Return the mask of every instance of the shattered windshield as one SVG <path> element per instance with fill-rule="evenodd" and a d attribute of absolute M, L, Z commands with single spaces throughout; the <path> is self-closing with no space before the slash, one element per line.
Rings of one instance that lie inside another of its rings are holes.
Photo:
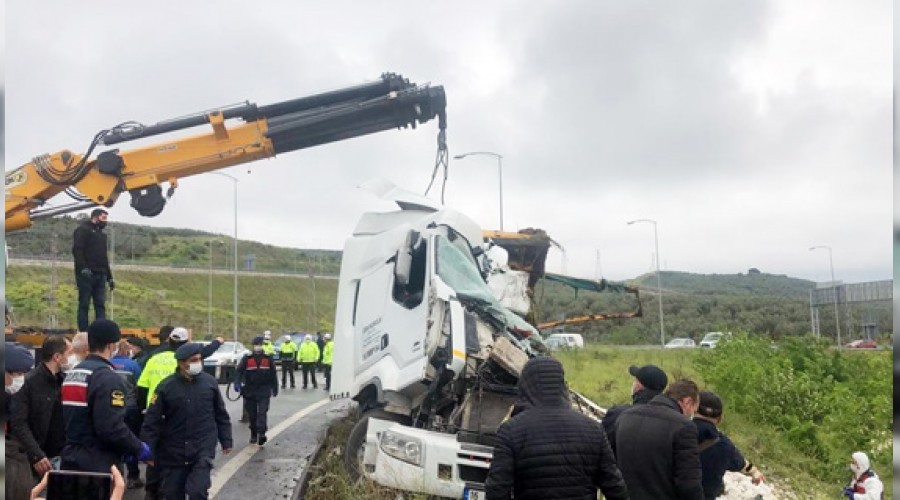
<path fill-rule="evenodd" d="M 436 240 L 437 264 L 437 273 L 444 282 L 455 291 L 459 300 L 468 306 L 472 307 L 482 315 L 487 315 L 486 321 L 497 324 L 502 329 L 510 328 L 521 331 L 536 333 L 535 329 L 522 318 L 502 306 L 492 293 L 470 258 L 461 250 L 444 237 L 438 236 Z M 539 335 L 533 335 L 532 339 L 539 339 Z"/>

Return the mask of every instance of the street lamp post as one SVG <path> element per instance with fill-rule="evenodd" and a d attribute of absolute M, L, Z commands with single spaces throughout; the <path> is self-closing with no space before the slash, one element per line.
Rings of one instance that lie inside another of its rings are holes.
<path fill-rule="evenodd" d="M 654 237 L 656 256 L 656 272 L 658 295 L 658 299 L 660 323 L 660 337 L 661 345 L 665 346 L 664 318 L 663 314 L 662 293 L 659 264 L 660 260 L 658 245 L 657 223 L 655 220 L 647 219 L 640 219 L 627 222 L 628 226 L 640 222 L 652 223 L 654 230 Z"/>
<path fill-rule="evenodd" d="M 828 250 L 833 294 L 833 301 L 835 318 L 836 328 L 836 340 L 838 349 L 842 348 L 839 316 L 838 307 L 838 288 L 835 280 L 832 253 L 832 249 L 830 246 L 821 245 L 808 248 L 811 251 L 818 249 L 824 249 Z"/>
<path fill-rule="evenodd" d="M 211 240 L 206 243 L 209 247 L 208 268 L 209 268 L 208 289 L 208 334 L 209 338 L 212 338 L 212 279 L 213 245 L 224 243 L 220 240 Z"/>
<path fill-rule="evenodd" d="M 208 172 L 208 173 L 227 177 L 233 181 L 234 193 L 234 229 L 233 281 L 233 290 L 234 294 L 233 299 L 233 314 L 234 318 L 233 325 L 233 339 L 236 344 L 238 340 L 238 248 L 238 231 L 237 217 L 238 211 L 238 194 L 237 187 L 239 182 L 237 178 L 229 174 L 221 172 Z"/>
<path fill-rule="evenodd" d="M 502 176 L 502 155 L 488 151 L 480 151 L 476 152 L 470 152 L 454 156 L 454 159 L 462 159 L 468 156 L 479 155 L 492 156 L 498 161 L 498 174 L 499 196 L 499 208 L 500 230 L 502 233 L 503 229 L 503 199 Z"/>

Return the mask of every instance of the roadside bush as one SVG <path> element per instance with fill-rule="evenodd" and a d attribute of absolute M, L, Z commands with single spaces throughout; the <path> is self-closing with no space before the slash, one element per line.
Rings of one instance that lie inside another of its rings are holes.
<path fill-rule="evenodd" d="M 824 481 L 841 482 L 847 479 L 847 463 L 852 452 L 859 450 L 867 452 L 882 475 L 889 476 L 891 455 L 892 389 L 889 356 L 883 352 L 843 352 L 831 349 L 825 344 L 812 338 L 786 338 L 776 347 L 767 339 L 738 334 L 734 339 L 722 343 L 712 352 L 697 359 L 696 367 L 707 383 L 721 395 L 729 407 L 752 421 L 773 426 L 782 432 L 786 440 L 806 455 L 813 458 L 810 473 Z"/>

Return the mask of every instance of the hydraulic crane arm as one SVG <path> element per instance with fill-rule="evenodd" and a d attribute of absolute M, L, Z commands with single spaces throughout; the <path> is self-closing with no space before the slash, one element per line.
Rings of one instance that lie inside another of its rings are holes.
<path fill-rule="evenodd" d="M 98 205 L 111 207 L 123 191 L 131 193 L 131 206 L 144 216 L 157 216 L 166 204 L 160 183 L 169 182 L 168 197 L 172 195 L 178 179 L 274 156 L 278 154 L 395 128 L 415 127 L 436 117 L 439 121 L 439 148 L 445 148 L 446 97 L 442 86 L 419 86 L 393 73 L 385 73 L 375 82 L 263 106 L 250 103 L 218 109 L 147 126 L 131 121 L 97 133 L 86 153 L 80 156 L 67 150 L 39 156 L 6 174 L 6 233 L 29 227 L 34 219 L 66 213 Z M 201 134 L 123 151 L 112 149 L 101 152 L 91 159 L 92 152 L 99 145 L 111 145 L 208 124 L 212 130 Z M 61 191 L 65 191 L 76 201 L 67 205 L 49 208 L 44 205 Z M 243 120 L 244 124 L 225 122 L 232 119 Z"/>

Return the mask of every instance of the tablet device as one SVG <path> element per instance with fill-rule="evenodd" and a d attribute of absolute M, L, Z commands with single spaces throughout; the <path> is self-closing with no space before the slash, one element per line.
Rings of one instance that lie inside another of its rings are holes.
<path fill-rule="evenodd" d="M 112 475 L 108 473 L 100 473 L 64 470 L 49 471 L 46 500 L 109 500 L 112 492 Z"/>

